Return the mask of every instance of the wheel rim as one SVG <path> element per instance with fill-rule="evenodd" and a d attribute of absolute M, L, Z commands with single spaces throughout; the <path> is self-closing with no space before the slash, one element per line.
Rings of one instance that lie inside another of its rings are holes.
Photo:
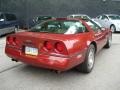
<path fill-rule="evenodd" d="M 116 27 L 112 26 L 111 27 L 112 32 L 115 32 L 115 28 Z"/>
<path fill-rule="evenodd" d="M 95 53 L 93 48 L 91 49 L 90 49 L 88 57 L 88 68 L 91 69 L 92 69 L 92 68 L 94 64 L 95 56 L 94 58 L 94 53 Z"/>

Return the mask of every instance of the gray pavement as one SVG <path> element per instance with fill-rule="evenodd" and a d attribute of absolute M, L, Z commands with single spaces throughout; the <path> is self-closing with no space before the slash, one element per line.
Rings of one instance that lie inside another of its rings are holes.
<path fill-rule="evenodd" d="M 5 37 L 1 38 L 0 39 L 0 90 L 120 90 L 120 48 L 120 35 L 119 33 L 117 34 L 113 34 L 113 41 L 112 45 L 110 49 L 104 49 L 99 52 L 96 57 L 95 67 L 94 67 L 93 71 L 89 74 L 85 74 L 81 73 L 74 69 L 64 72 L 60 74 L 56 74 L 56 73 L 49 70 L 45 69 L 38 68 L 23 64 L 24 63 L 20 63 L 12 62 L 4 53 L 5 41 Z"/>

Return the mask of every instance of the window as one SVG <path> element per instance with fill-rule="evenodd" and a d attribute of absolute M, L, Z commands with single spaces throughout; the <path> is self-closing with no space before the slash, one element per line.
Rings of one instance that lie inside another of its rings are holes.
<path fill-rule="evenodd" d="M 109 18 L 113 20 L 120 20 L 120 16 L 118 15 L 110 15 Z"/>
<path fill-rule="evenodd" d="M 79 16 L 81 15 L 76 16 L 78 15 L 74 16 L 74 18 L 79 18 L 85 20 L 89 20 L 90 18 L 89 17 L 85 15 L 83 15 Z"/>
<path fill-rule="evenodd" d="M 16 16 L 12 14 L 5 14 L 6 18 L 7 21 L 11 21 L 16 20 Z"/>
<path fill-rule="evenodd" d="M 37 25 L 30 30 L 33 32 L 45 32 L 50 33 L 65 34 L 73 34 L 85 32 L 87 31 L 85 26 L 80 22 L 76 20 L 49 20 L 51 21 L 47 21 Z"/>
<path fill-rule="evenodd" d="M 101 27 L 94 22 L 95 21 L 89 20 L 91 21 L 86 22 L 92 29 L 92 30 L 96 32 L 100 32 L 101 31 Z"/>
<path fill-rule="evenodd" d="M 108 17 L 104 15 L 103 15 L 101 19 L 104 20 L 104 19 L 108 19 Z"/>

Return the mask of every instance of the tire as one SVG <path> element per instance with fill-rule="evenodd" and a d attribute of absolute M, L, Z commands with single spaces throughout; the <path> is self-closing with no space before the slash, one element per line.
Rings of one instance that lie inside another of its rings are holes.
<path fill-rule="evenodd" d="M 112 39 L 112 33 L 108 38 L 105 46 L 103 47 L 107 48 L 110 48 L 111 47 Z"/>
<path fill-rule="evenodd" d="M 116 31 L 116 29 L 115 25 L 111 25 L 110 28 L 113 33 L 117 32 Z"/>
<path fill-rule="evenodd" d="M 92 70 L 94 66 L 95 60 L 95 46 L 92 44 L 91 44 L 88 49 L 85 57 L 85 61 L 81 64 L 76 67 L 78 71 L 85 73 L 90 73 Z"/>

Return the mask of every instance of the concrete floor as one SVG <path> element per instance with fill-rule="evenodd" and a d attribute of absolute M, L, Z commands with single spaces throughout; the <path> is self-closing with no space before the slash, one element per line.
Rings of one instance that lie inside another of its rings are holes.
<path fill-rule="evenodd" d="M 0 90 L 119 90 L 120 88 L 120 46 L 120 35 L 118 32 L 117 34 L 113 34 L 113 40 L 112 45 L 110 49 L 104 49 L 99 52 L 96 57 L 96 60 L 95 65 L 93 71 L 89 74 L 85 74 L 81 73 L 74 69 L 64 72 L 60 74 L 56 74 L 56 73 L 49 70 L 45 69 L 38 68 L 27 65 L 24 64 L 19 62 L 20 63 L 12 62 L 4 53 L 5 41 L 5 37 L 0 38 Z"/>

